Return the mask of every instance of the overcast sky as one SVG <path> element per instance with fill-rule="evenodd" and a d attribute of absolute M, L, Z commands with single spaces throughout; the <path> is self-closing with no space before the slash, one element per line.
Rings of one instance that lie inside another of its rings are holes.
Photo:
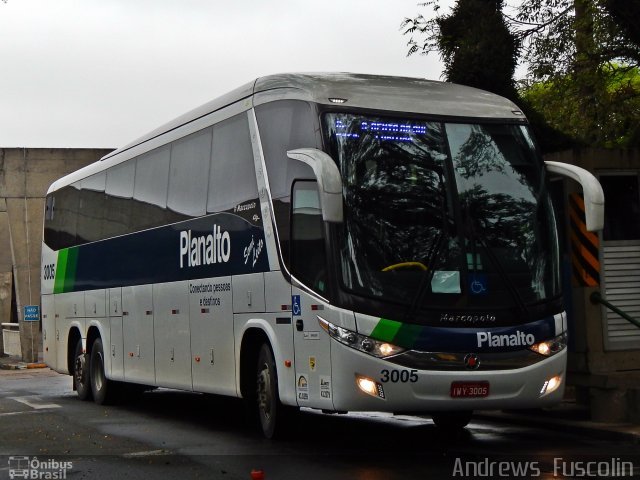
<path fill-rule="evenodd" d="M 0 147 L 119 147 L 177 116 L 259 76 L 285 72 L 336 71 L 412 76 L 441 79 L 442 66 L 437 55 L 406 57 L 407 37 L 402 36 L 398 26 L 404 17 L 430 11 L 417 5 L 417 0 L 20 0 L 1 0 L 0 5 Z"/>

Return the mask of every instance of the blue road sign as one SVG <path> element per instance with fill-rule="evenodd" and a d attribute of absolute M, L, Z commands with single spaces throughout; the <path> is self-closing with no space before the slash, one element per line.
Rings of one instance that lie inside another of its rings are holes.
<path fill-rule="evenodd" d="M 24 307 L 24 321 L 39 321 L 40 319 L 40 309 L 39 305 L 27 305 L 25 306 Z"/>

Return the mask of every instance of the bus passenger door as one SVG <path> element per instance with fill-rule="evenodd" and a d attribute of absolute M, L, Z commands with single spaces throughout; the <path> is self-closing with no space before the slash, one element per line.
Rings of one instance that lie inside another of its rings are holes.
<path fill-rule="evenodd" d="M 110 330 L 110 342 L 108 354 L 111 362 L 111 380 L 124 380 L 124 364 L 123 341 L 123 328 L 122 305 L 122 299 L 121 288 L 112 288 L 107 291 L 108 297 L 108 311 Z"/>
<path fill-rule="evenodd" d="M 57 372 L 70 374 L 67 355 L 68 351 L 74 352 L 77 345 L 68 345 L 69 333 L 72 326 L 79 329 L 81 337 L 86 335 L 86 330 L 84 326 L 86 322 L 84 310 L 84 292 L 71 292 L 58 294 L 54 296 L 55 316 L 55 331 L 57 362 Z"/>
<path fill-rule="evenodd" d="M 296 377 L 296 397 L 299 405 L 332 410 L 330 347 L 329 338 L 322 331 L 317 318 L 322 315 L 326 303 L 322 299 L 322 295 L 326 290 L 327 264 L 323 221 L 316 181 L 296 181 L 293 186 L 292 197 L 291 234 L 291 257 L 290 262 L 292 273 L 298 281 L 308 288 L 298 285 L 296 281 L 292 280 L 292 319 L 294 326 L 294 334 Z M 309 289 L 313 290 L 317 295 L 310 294 Z"/>
<path fill-rule="evenodd" d="M 125 381 L 151 385 L 156 385 L 155 368 L 154 318 L 153 285 L 138 285 L 121 288 L 122 312 L 121 311 L 122 324 L 123 352 L 123 373 Z"/>
<path fill-rule="evenodd" d="M 231 395 L 236 396 L 235 373 L 234 338 L 232 284 L 231 276 L 189 281 L 190 323 L 191 347 L 192 355 L 193 391 Z"/>
<path fill-rule="evenodd" d="M 156 381 L 158 386 L 191 390 L 193 386 L 192 381 L 189 312 L 188 281 L 158 284 L 153 285 L 153 337 L 155 341 L 155 367 Z"/>
<path fill-rule="evenodd" d="M 43 354 L 44 362 L 53 369 L 57 369 L 56 339 L 55 306 L 54 299 L 54 295 L 42 295 L 41 301 L 42 303 L 42 325 L 43 347 Z"/>

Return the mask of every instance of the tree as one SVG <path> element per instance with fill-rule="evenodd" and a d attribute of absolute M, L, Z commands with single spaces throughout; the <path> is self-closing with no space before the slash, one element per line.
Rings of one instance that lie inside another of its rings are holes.
<path fill-rule="evenodd" d="M 530 76 L 536 79 L 546 80 L 553 76 L 569 74 L 577 66 L 586 68 L 585 62 L 589 62 L 592 68 L 614 61 L 637 67 L 640 61 L 639 27 L 636 20 L 640 14 L 640 0 L 524 0 L 520 6 L 516 18 L 509 18 L 511 29 L 518 32 L 519 38 L 523 39 L 523 59 L 528 64 Z"/>
<path fill-rule="evenodd" d="M 640 88 L 633 75 L 640 63 L 640 28 L 636 20 L 640 17 L 640 0 L 522 0 L 514 17 L 504 15 L 504 21 L 520 48 L 521 59 L 528 67 L 528 75 L 519 88 L 526 93 L 525 98 L 548 116 L 551 111 L 550 104 L 570 118 L 570 123 L 556 121 L 550 122 L 581 143 L 597 146 L 614 145 L 636 145 L 638 136 L 631 131 L 640 123 L 640 113 L 637 108 Z M 439 51 L 443 54 L 440 39 L 443 33 L 441 28 L 443 16 L 439 14 L 438 0 L 433 0 L 421 5 L 433 7 L 437 17 L 427 20 L 421 16 L 403 21 L 404 33 L 411 34 L 408 53 Z M 414 39 L 413 34 L 424 36 L 425 40 L 421 45 Z M 626 124 L 630 130 L 623 135 L 620 131 Z M 533 88 L 540 83 L 544 86 L 541 90 Z M 458 0 L 456 7 L 460 6 L 463 0 Z"/>
<path fill-rule="evenodd" d="M 444 74 L 445 80 L 488 90 L 512 99 L 518 98 L 513 77 L 517 62 L 519 43 L 509 30 L 502 13 L 503 0 L 459 0 L 449 15 L 437 15 L 428 21 L 421 15 L 413 19 L 406 18 L 401 26 L 405 34 L 420 34 L 425 37 L 421 46 L 413 35 L 409 41 L 409 55 L 419 52 L 426 54 L 438 50 L 445 66 Z M 438 0 L 431 0 L 420 5 L 433 7 L 436 13 L 439 9 Z"/>
<path fill-rule="evenodd" d="M 525 0 L 520 8 L 517 18 L 512 20 L 512 28 L 520 28 L 519 34 L 523 41 L 523 56 L 529 67 L 529 78 L 523 84 L 526 90 L 535 87 L 535 82 L 542 82 L 542 88 L 533 90 L 527 97 L 543 111 L 551 124 L 584 143 L 596 146 L 637 146 L 637 133 L 633 133 L 640 121 L 638 102 L 640 95 L 640 84 L 634 80 L 640 58 L 640 45 L 637 41 L 638 28 L 634 21 L 640 11 L 640 0 Z M 563 112 L 564 121 L 560 121 L 559 112 Z M 626 133 L 620 130 L 626 128 Z"/>
<path fill-rule="evenodd" d="M 440 15 L 438 0 L 430 0 L 419 5 L 433 8 L 434 16 L 427 20 L 422 14 L 412 19 L 406 17 L 401 26 L 405 35 L 410 34 L 408 55 L 417 53 L 426 54 L 438 51 L 445 65 L 444 76 L 446 80 L 487 90 L 511 99 L 520 105 L 529 119 L 543 151 L 552 151 L 572 145 L 571 139 L 546 124 L 542 116 L 530 108 L 529 103 L 518 96 L 513 77 L 518 57 L 520 42 L 516 35 L 511 33 L 502 13 L 504 1 L 488 0 L 460 0 L 449 15 Z M 420 43 L 418 37 L 424 38 Z"/>
<path fill-rule="evenodd" d="M 515 100 L 517 96 L 514 79 L 514 74 L 518 56 L 518 42 L 509 30 L 501 11 L 503 0 L 459 0 L 450 15 L 441 17 L 437 21 L 440 32 L 437 43 L 445 65 L 445 75 L 448 81 L 464 84 L 487 90 Z"/>
<path fill-rule="evenodd" d="M 623 41 L 619 48 L 621 51 L 619 56 L 624 57 L 633 58 L 636 63 L 640 63 L 640 24 L 638 20 L 640 17 L 640 1 L 634 0 L 604 0 L 603 7 L 611 17 L 613 21 L 618 27 Z"/>
<path fill-rule="evenodd" d="M 598 137 L 598 145 L 606 147 L 630 147 L 640 145 L 640 98 L 637 94 L 640 89 L 640 70 L 613 65 L 605 68 L 612 70 L 607 75 L 607 83 L 599 99 L 601 104 L 599 118 L 601 122 L 597 129 Z M 585 121 L 582 117 L 583 111 L 573 96 L 565 93 L 577 91 L 571 75 L 558 79 L 532 83 L 526 88 L 521 90 L 522 99 L 531 106 L 533 110 L 543 117 L 550 127 L 565 133 L 573 138 L 584 139 L 586 135 L 580 130 L 585 128 Z M 630 89 L 632 93 L 622 102 L 623 93 Z"/>

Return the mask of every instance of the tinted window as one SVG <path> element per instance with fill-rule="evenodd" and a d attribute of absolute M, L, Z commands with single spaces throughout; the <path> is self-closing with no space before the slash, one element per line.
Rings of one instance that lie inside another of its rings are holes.
<path fill-rule="evenodd" d="M 63 188 L 53 193 L 46 202 L 51 204 L 51 212 L 50 219 L 45 221 L 45 229 L 44 233 L 45 241 L 52 249 L 57 250 L 71 246 L 76 243 L 76 232 L 78 208 L 80 199 L 80 184 L 75 184 Z"/>
<path fill-rule="evenodd" d="M 132 205 L 132 227 L 134 231 L 157 226 L 163 224 L 169 220 L 165 216 L 170 158 L 170 146 L 165 146 L 139 157 L 136 162 L 136 170 L 134 188 L 134 197 L 135 201 Z"/>
<path fill-rule="evenodd" d="M 258 197 L 253 155 L 247 117 L 245 112 L 222 122 L 214 126 L 213 133 L 212 164 L 209 175 L 209 189 L 207 205 L 207 212 L 216 212 L 230 210 L 242 203 Z"/>
<path fill-rule="evenodd" d="M 308 103 L 300 101 L 281 101 L 261 105 L 256 110 L 271 192 L 274 198 L 280 198 L 289 196 L 293 180 L 300 178 L 315 179 L 312 170 L 304 163 L 288 158 L 286 154 L 288 150 L 299 148 L 321 148 L 321 142 L 319 137 L 313 110 Z"/>
<path fill-rule="evenodd" d="M 130 160 L 115 166 L 107 170 L 106 183 L 105 215 L 103 224 L 102 237 L 107 238 L 122 235 L 130 232 L 133 228 L 131 221 L 131 206 L 134 188 L 135 166 L 135 160 Z"/>
<path fill-rule="evenodd" d="M 178 222 L 208 212 L 233 211 L 254 223 L 259 222 L 259 206 L 253 156 L 247 116 L 243 113 L 204 130 L 117 165 L 48 196 L 45 207 L 45 242 L 54 250 Z"/>
<path fill-rule="evenodd" d="M 170 147 L 165 146 L 143 155 L 138 158 L 136 164 L 136 171 L 134 189 L 134 198 L 140 201 L 156 205 L 162 208 L 166 208 L 168 178 L 169 176 L 170 152 Z"/>
<path fill-rule="evenodd" d="M 291 267 L 293 275 L 309 287 L 321 293 L 326 292 L 326 275 L 327 277 L 325 246 L 323 231 L 324 226 L 316 181 L 299 181 L 294 183 L 291 226 L 292 230 L 291 239 Z"/>
<path fill-rule="evenodd" d="M 104 171 L 81 180 L 80 185 L 81 190 L 77 221 L 77 243 L 83 243 L 92 242 L 101 239 L 102 233 L 102 224 L 104 220 L 105 204 L 105 193 L 106 174 Z"/>
<path fill-rule="evenodd" d="M 171 150 L 171 163 L 167 206 L 176 212 L 192 216 L 205 215 L 207 199 L 207 189 L 211 152 L 211 128 L 196 133 L 174 143 Z"/>
<path fill-rule="evenodd" d="M 281 247 L 281 251 L 285 264 L 289 266 L 290 212 L 290 195 L 292 183 L 296 179 L 315 179 L 312 169 L 304 163 L 288 158 L 287 151 L 298 148 L 322 148 L 322 144 L 319 134 L 319 129 L 315 109 L 307 102 L 292 100 L 288 100 L 264 104 L 257 107 L 256 112 L 271 192 L 277 229 Z"/>

